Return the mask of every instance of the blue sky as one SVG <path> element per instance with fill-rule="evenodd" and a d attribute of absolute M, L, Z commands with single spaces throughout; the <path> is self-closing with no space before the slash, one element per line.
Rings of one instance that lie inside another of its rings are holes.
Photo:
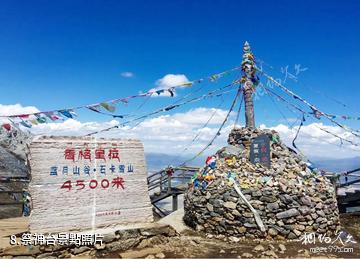
<path fill-rule="evenodd" d="M 7 105 L 19 103 L 23 106 L 35 106 L 42 111 L 86 104 L 130 95 L 153 88 L 157 80 L 168 74 L 184 74 L 190 80 L 195 79 L 239 65 L 241 61 L 243 42 L 248 40 L 256 57 L 269 64 L 274 68 L 264 65 L 264 69 L 275 77 L 282 78 L 281 67 L 288 66 L 289 72 L 294 73 L 294 65 L 299 64 L 307 70 L 298 75 L 301 85 L 288 79 L 286 85 L 325 111 L 333 114 L 360 116 L 358 101 L 359 97 L 360 53 L 360 1 L 305 1 L 153 1 L 38 1 L 0 1 L 0 90 L 0 104 Z M 272 126 L 279 124 L 282 118 L 267 97 L 263 96 L 255 101 L 257 122 Z M 145 112 L 169 103 L 168 98 L 158 98 L 146 102 Z M 104 121 L 109 119 L 90 112 L 85 112 L 79 117 L 80 121 Z M 346 109 L 330 99 L 309 90 L 305 85 L 348 104 Z M 217 102 L 208 101 L 190 105 L 178 111 L 199 107 L 215 107 Z M 136 76 L 129 78 L 120 76 L 123 71 L 131 71 Z M 344 123 L 359 129 L 359 122 L 348 121 Z M 286 116 L 293 119 L 294 115 L 282 108 Z M 226 102 L 229 107 L 233 96 L 228 96 Z M 221 82 L 213 86 L 208 84 L 207 89 L 220 86 Z"/>

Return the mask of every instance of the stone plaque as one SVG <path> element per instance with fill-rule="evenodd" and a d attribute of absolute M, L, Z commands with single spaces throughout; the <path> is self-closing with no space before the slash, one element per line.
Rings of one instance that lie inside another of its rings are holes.
<path fill-rule="evenodd" d="M 269 168 L 270 168 L 270 162 L 271 164 L 270 157 L 270 140 L 268 136 L 266 135 L 261 135 L 257 137 L 253 140 L 253 141 L 250 148 L 250 161 L 254 164 L 260 163 L 261 164 Z"/>
<path fill-rule="evenodd" d="M 145 223 L 153 221 L 152 207 L 150 201 L 147 184 L 147 173 L 143 147 L 142 143 L 138 140 L 100 139 L 85 137 L 43 137 L 33 141 L 30 146 L 30 152 L 29 159 L 31 171 L 31 180 L 29 188 L 32 199 L 33 209 L 30 216 L 30 232 L 35 233 L 52 233 L 72 230 L 79 231 L 115 225 L 126 225 L 136 223 Z"/>

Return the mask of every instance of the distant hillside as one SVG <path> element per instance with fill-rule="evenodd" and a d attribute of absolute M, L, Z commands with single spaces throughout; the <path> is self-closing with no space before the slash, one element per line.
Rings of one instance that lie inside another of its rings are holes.
<path fill-rule="evenodd" d="M 315 158 L 311 160 L 318 168 L 334 172 L 338 172 L 350 170 L 360 167 L 360 157 L 352 157 L 354 158 L 340 159 L 331 159 Z M 163 168 L 169 165 L 175 166 L 180 164 L 190 158 L 189 156 L 177 156 L 165 154 L 149 153 L 145 154 L 148 168 L 149 171 L 155 171 Z M 205 157 L 200 157 L 188 163 L 188 165 L 199 166 L 204 166 Z"/>
<path fill-rule="evenodd" d="M 354 158 L 336 159 L 329 159 L 323 160 L 320 158 L 312 160 L 312 161 L 318 168 L 331 171 L 336 172 L 346 171 L 358 168 L 360 168 L 360 157 L 352 157 Z"/>
<path fill-rule="evenodd" d="M 177 156 L 165 154 L 153 153 L 146 153 L 145 156 L 147 164 L 148 170 L 149 171 L 156 171 L 168 166 L 168 165 L 175 166 L 182 164 L 183 162 L 187 160 L 192 157 L 184 156 Z M 197 166 L 201 166 L 204 164 L 204 160 L 202 157 L 198 157 L 200 158 L 194 160 L 187 164 L 190 165 Z"/>

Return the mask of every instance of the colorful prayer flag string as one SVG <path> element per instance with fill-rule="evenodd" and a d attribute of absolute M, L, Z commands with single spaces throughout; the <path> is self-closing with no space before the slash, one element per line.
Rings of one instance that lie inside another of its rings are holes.
<path fill-rule="evenodd" d="M 127 104 L 130 99 L 149 96 L 156 94 L 160 95 L 162 93 L 167 92 L 173 97 L 177 88 L 190 87 L 197 83 L 201 83 L 205 81 L 213 82 L 218 79 L 230 74 L 232 72 L 240 69 L 240 67 L 236 67 L 229 70 L 225 71 L 203 78 L 181 84 L 167 88 L 148 91 L 148 92 L 130 96 L 97 103 L 74 107 L 72 108 L 67 108 L 56 110 L 35 112 L 35 113 L 20 114 L 8 115 L 0 115 L 0 117 L 5 118 L 13 118 L 18 119 L 21 121 L 26 121 L 31 124 L 46 123 L 47 121 L 46 117 L 48 117 L 51 121 L 55 121 L 61 118 L 72 118 L 76 117 L 75 110 L 86 108 L 94 112 L 101 113 L 101 108 L 111 113 L 115 112 L 117 104 L 122 103 Z"/>
<path fill-rule="evenodd" d="M 189 162 L 193 161 L 195 159 L 203 154 L 205 150 L 207 150 L 213 143 L 217 137 L 221 135 L 221 131 L 223 127 L 227 121 L 236 104 L 237 101 L 240 96 L 242 89 L 242 87 L 240 86 L 237 91 L 237 93 L 226 116 L 224 120 L 220 126 L 218 130 L 214 136 L 206 146 L 199 152 L 191 158 L 185 161 L 181 164 L 178 166 L 182 166 Z"/>
<path fill-rule="evenodd" d="M 195 97 L 189 100 L 185 101 L 181 103 L 169 105 L 156 110 L 131 120 L 121 123 L 120 127 L 119 125 L 118 125 L 107 128 L 84 135 L 86 136 L 90 136 L 118 128 L 136 121 L 142 120 L 159 113 L 166 112 L 184 105 L 202 100 L 211 97 L 218 97 L 223 95 L 232 91 L 234 90 L 232 90 L 222 91 L 228 88 L 230 88 L 240 83 L 236 80 L 235 82 L 209 92 L 205 94 L 198 97 Z"/>
<path fill-rule="evenodd" d="M 312 114 L 303 110 L 299 107 L 298 106 L 291 103 L 285 99 L 268 88 L 264 86 L 262 86 L 265 90 L 265 91 L 269 96 L 270 94 L 272 95 L 278 100 L 283 102 L 289 105 L 299 111 L 303 115 L 308 114 Z M 344 138 L 340 136 L 321 127 L 316 126 L 316 127 L 325 132 L 339 139 L 341 142 L 344 141 L 354 146 L 360 146 L 360 144 Z M 302 154 L 302 153 L 296 146 L 295 148 Z M 303 119 L 301 122 L 301 124 L 303 124 L 304 116 Z"/>
<path fill-rule="evenodd" d="M 299 100 L 305 104 L 313 111 L 312 114 L 317 118 L 321 118 L 319 117 L 323 116 L 336 125 L 349 132 L 353 135 L 357 137 L 360 137 L 360 135 L 354 132 L 356 132 L 357 131 L 350 128 L 345 125 L 343 125 L 334 120 L 330 115 L 321 111 L 313 105 L 304 99 L 287 88 L 267 74 L 263 71 L 257 68 L 259 72 L 272 82 L 286 93 L 291 96 L 295 99 Z"/>

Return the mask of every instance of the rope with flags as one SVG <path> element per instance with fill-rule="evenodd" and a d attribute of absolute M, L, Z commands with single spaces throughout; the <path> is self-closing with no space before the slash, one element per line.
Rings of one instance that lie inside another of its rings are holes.
<path fill-rule="evenodd" d="M 176 89 L 180 88 L 191 87 L 196 84 L 207 82 L 214 82 L 221 78 L 231 74 L 231 73 L 242 68 L 239 67 L 234 67 L 234 68 L 202 78 L 166 88 L 160 89 L 155 89 L 144 93 L 140 93 L 136 95 L 99 102 L 99 103 L 83 105 L 70 108 L 64 108 L 55 110 L 43 111 L 29 113 L 6 115 L 0 115 L 0 118 L 12 119 L 14 123 L 21 125 L 27 128 L 30 128 L 34 125 L 42 124 L 43 123 L 60 121 L 65 119 L 74 118 L 77 116 L 76 111 L 84 108 L 96 113 L 117 118 L 121 118 L 129 117 L 129 114 L 112 114 L 116 111 L 116 107 L 119 103 L 128 104 L 131 99 L 143 97 L 150 97 L 154 95 L 160 95 L 167 92 L 172 98 L 175 94 Z M 0 126 L 9 131 L 11 128 L 11 123 L 4 123 Z"/>
<path fill-rule="evenodd" d="M 101 130 L 86 134 L 85 136 L 90 136 L 104 132 L 114 129 L 120 128 L 120 127 L 131 123 L 137 121 L 145 119 L 150 117 L 151 116 L 164 112 L 166 112 L 184 105 L 202 100 L 207 98 L 214 97 L 218 97 L 228 93 L 234 91 L 235 89 L 225 91 L 221 91 L 223 90 L 235 86 L 240 83 L 237 81 L 209 92 L 201 96 L 193 98 L 184 102 L 173 105 L 169 105 L 158 109 L 154 111 L 141 116 L 131 120 L 124 122 L 119 125 L 112 126 Z"/>
<path fill-rule="evenodd" d="M 270 96 L 271 95 L 277 99 L 278 100 L 294 108 L 302 114 L 303 118 L 301 122 L 301 124 L 303 124 L 303 120 L 306 118 L 304 116 L 307 114 L 312 114 L 303 110 L 299 107 L 298 106 L 291 103 L 285 99 L 281 96 L 277 94 L 268 88 L 264 86 L 261 86 L 265 89 L 266 93 Z M 338 135 L 323 128 L 319 127 L 315 125 L 316 127 L 325 132 L 337 138 L 342 141 L 344 141 L 352 145 L 356 146 L 360 146 L 360 144 L 344 138 Z M 287 107 L 288 109 L 290 108 L 288 107 Z"/>
<path fill-rule="evenodd" d="M 299 100 L 308 106 L 312 111 L 313 116 L 318 119 L 319 119 L 323 116 L 336 125 L 349 132 L 353 135 L 357 137 L 360 137 L 360 135 L 356 133 L 355 134 L 356 130 L 354 130 L 334 120 L 330 115 L 326 113 L 321 111 L 315 106 L 311 104 L 303 98 L 293 92 L 287 88 L 263 71 L 262 70 L 258 70 L 259 72 L 272 82 L 286 93 L 291 96 L 295 99 Z"/>
<path fill-rule="evenodd" d="M 236 94 L 235 98 L 234 98 L 226 116 L 223 122 L 222 123 L 214 136 L 206 146 L 201 149 L 198 153 L 191 158 L 185 161 L 178 166 L 183 166 L 187 163 L 192 161 L 198 157 L 203 154 L 203 152 L 209 148 L 213 143 L 217 137 L 221 135 L 221 131 L 228 119 L 235 106 L 237 101 L 241 94 L 242 90 L 242 86 L 240 85 Z"/>

